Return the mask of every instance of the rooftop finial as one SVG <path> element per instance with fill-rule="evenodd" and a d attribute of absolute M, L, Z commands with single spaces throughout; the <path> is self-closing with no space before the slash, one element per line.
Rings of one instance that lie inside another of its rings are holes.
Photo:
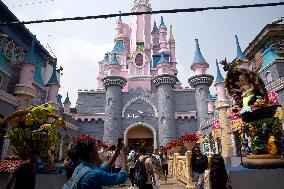
<path fill-rule="evenodd" d="M 195 39 L 196 47 L 195 55 L 193 63 L 197 63 L 206 62 L 200 50 L 198 39 Z"/>
<path fill-rule="evenodd" d="M 224 81 L 224 79 L 221 73 L 219 68 L 219 64 L 216 58 L 216 64 L 217 72 L 216 83 L 220 83 Z"/>
<path fill-rule="evenodd" d="M 122 21 L 121 14 L 119 17 L 119 21 Z M 119 11 L 119 15 L 120 14 L 123 12 Z"/>
<path fill-rule="evenodd" d="M 170 27 L 170 36 L 169 40 L 172 41 L 174 41 L 175 40 L 173 34 L 173 28 L 171 24 Z"/>
<path fill-rule="evenodd" d="M 160 27 L 165 27 L 164 19 L 162 15 L 161 17 L 161 20 Z"/>
<path fill-rule="evenodd" d="M 241 60 L 247 60 L 242 51 L 240 47 L 239 40 L 238 41 L 238 37 L 239 36 L 235 35 L 237 50 L 237 54 L 236 58 L 240 59 Z"/>
<path fill-rule="evenodd" d="M 154 23 L 153 27 L 152 32 L 154 32 L 158 31 L 158 29 L 156 21 L 154 19 Z"/>

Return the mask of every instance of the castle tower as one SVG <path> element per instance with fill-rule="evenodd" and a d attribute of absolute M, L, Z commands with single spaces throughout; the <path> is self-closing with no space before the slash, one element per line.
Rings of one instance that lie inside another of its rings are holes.
<path fill-rule="evenodd" d="M 236 45 L 237 55 L 235 59 L 235 60 L 237 59 L 241 60 L 242 63 L 239 65 L 237 65 L 237 67 L 246 69 L 250 69 L 251 62 L 245 57 L 240 47 L 239 40 L 238 41 L 238 37 L 239 36 L 235 35 Z"/>
<path fill-rule="evenodd" d="M 170 70 L 170 65 L 169 61 L 165 58 L 164 53 L 162 53 L 160 62 L 158 64 L 158 75 L 153 78 L 153 82 L 157 89 L 158 103 L 158 124 L 159 136 L 160 146 L 164 146 L 167 143 L 176 138 L 175 116 L 174 99 L 173 92 L 173 88 L 176 83 L 176 78 Z"/>
<path fill-rule="evenodd" d="M 156 21 L 154 21 L 154 25 L 151 33 L 152 37 L 152 46 L 153 54 L 156 55 L 159 53 L 160 46 L 159 41 L 159 30 L 157 26 Z"/>
<path fill-rule="evenodd" d="M 59 108 L 57 104 L 57 97 L 60 86 L 58 79 L 57 80 L 56 62 L 53 65 L 53 71 L 52 75 L 49 80 L 47 84 L 46 85 L 48 88 L 49 86 L 48 91 L 48 103 L 50 103 L 54 106 L 54 110 L 57 111 L 59 111 Z"/>
<path fill-rule="evenodd" d="M 64 102 L 63 101 L 64 107 L 64 113 L 69 114 L 70 114 L 70 109 L 71 103 L 69 99 L 68 92 L 67 95 Z"/>
<path fill-rule="evenodd" d="M 22 67 L 21 68 L 19 84 L 18 83 L 15 87 L 15 94 L 17 95 L 19 104 L 17 108 L 19 110 L 24 109 L 31 106 L 32 105 L 32 101 L 34 97 L 35 89 L 33 86 L 33 79 L 36 66 L 36 60 L 34 52 L 35 46 L 35 36 L 34 36 L 30 47 L 28 50 L 22 63 Z"/>
<path fill-rule="evenodd" d="M 144 42 L 144 45 L 146 49 L 146 53 L 150 58 L 151 56 L 151 14 L 146 14 L 148 15 L 133 15 L 131 18 L 131 25 L 130 23 L 131 31 L 131 40 L 130 44 L 131 52 L 135 52 L 137 42 Z M 131 12 L 139 12 L 152 11 L 151 4 L 150 6 L 149 0 L 135 0 L 131 10 Z"/>
<path fill-rule="evenodd" d="M 208 69 L 210 65 L 206 62 L 201 53 L 198 41 L 198 39 L 195 39 L 196 45 L 196 49 L 195 56 L 192 66 L 191 64 L 191 69 L 194 71 L 195 75 L 189 78 L 188 81 L 191 87 L 195 88 L 195 96 L 197 111 L 197 123 L 199 127 L 200 128 L 208 119 L 208 101 L 209 87 L 210 87 L 212 83 L 214 78 L 212 75 L 206 74 L 207 67 Z"/>
<path fill-rule="evenodd" d="M 165 54 L 169 55 L 170 53 L 170 52 L 167 45 L 167 27 L 165 25 L 164 20 L 162 15 L 161 17 L 161 21 L 159 31 L 160 41 L 160 45 L 159 54 L 165 53 Z"/>
<path fill-rule="evenodd" d="M 232 157 L 232 144 L 231 131 L 229 121 L 227 117 L 227 110 L 230 105 L 229 106 L 229 101 L 226 96 L 226 93 L 224 83 L 224 79 L 220 71 L 219 66 L 217 61 L 216 59 L 217 75 L 215 85 L 217 93 L 218 98 L 217 107 L 219 117 L 218 118 L 221 128 L 221 148 L 222 148 L 221 152 L 223 157 Z"/>
<path fill-rule="evenodd" d="M 116 54 L 114 53 L 113 53 L 110 61 L 107 67 L 108 72 L 108 76 L 102 79 L 102 82 L 106 90 L 106 96 L 105 115 L 104 132 L 103 141 L 110 145 L 116 145 L 117 143 L 118 138 L 121 138 L 121 134 L 120 132 L 122 128 L 121 125 L 121 121 L 122 99 L 122 89 L 125 85 L 127 80 L 120 76 L 119 75 L 121 68 L 116 58 Z"/>

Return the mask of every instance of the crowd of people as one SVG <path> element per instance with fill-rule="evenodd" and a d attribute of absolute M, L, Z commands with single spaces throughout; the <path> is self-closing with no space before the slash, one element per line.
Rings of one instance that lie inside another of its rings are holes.
<path fill-rule="evenodd" d="M 134 189 L 135 186 L 141 189 L 145 189 L 160 188 L 161 181 L 167 182 L 168 170 L 168 162 L 169 158 L 165 149 L 162 147 L 153 151 L 142 146 L 135 149 L 124 147 L 120 147 L 112 146 L 108 148 L 102 145 L 100 141 L 97 141 L 90 137 L 83 140 L 78 140 L 76 145 L 67 152 L 68 157 L 64 162 L 67 180 L 62 189 L 73 189 L 77 188 L 84 189 L 100 189 L 112 186 L 120 186 L 126 183 L 128 177 L 131 183 L 128 189 Z M 199 148 L 195 147 L 193 150 L 190 166 L 190 172 L 197 189 L 231 189 L 230 177 L 225 168 L 224 160 L 220 154 L 214 154 L 208 159 L 206 155 L 202 154 Z M 6 189 L 11 189 L 12 184 L 15 180 L 15 189 L 19 189 L 24 185 L 26 189 L 35 189 L 36 165 L 39 155 L 38 150 L 32 149 L 29 153 L 29 160 L 16 169 L 14 173 L 9 178 Z"/>

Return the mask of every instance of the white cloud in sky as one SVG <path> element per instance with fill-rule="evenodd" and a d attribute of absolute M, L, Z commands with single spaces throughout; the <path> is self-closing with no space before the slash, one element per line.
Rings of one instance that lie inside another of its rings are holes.
<path fill-rule="evenodd" d="M 67 92 L 69 92 L 69 97 L 73 107 L 75 106 L 77 98 L 77 93 L 78 89 L 95 89 L 97 85 L 97 77 L 99 69 L 98 65 L 98 61 L 102 59 L 105 52 L 110 51 L 113 44 L 97 45 L 81 38 L 61 38 L 54 47 L 54 50 L 57 57 L 61 57 L 60 58 L 57 63 L 64 68 L 63 73 L 61 77 L 61 87 L 59 93 L 65 98 Z"/>

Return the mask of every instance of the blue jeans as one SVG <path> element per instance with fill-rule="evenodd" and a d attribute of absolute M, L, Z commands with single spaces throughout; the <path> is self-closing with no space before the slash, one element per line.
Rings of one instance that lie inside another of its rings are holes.
<path fill-rule="evenodd" d="M 203 178 L 204 173 L 199 173 L 193 172 L 193 181 L 195 182 L 196 188 L 197 189 L 203 189 L 202 176 Z"/>

